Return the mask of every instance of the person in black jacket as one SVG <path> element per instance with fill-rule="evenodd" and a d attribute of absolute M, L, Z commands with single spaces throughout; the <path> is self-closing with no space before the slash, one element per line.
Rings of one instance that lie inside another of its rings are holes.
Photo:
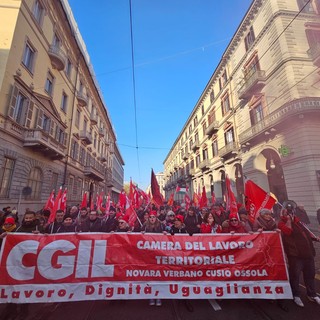
<path fill-rule="evenodd" d="M 191 235 L 195 233 L 200 233 L 200 226 L 202 222 L 202 220 L 201 216 L 197 213 L 195 208 L 194 207 L 190 207 L 188 210 L 184 220 L 184 223 L 188 234 L 189 233 Z"/>
<path fill-rule="evenodd" d="M 89 214 L 87 219 L 82 223 L 81 228 L 81 232 L 105 232 L 104 220 L 98 218 L 98 215 L 96 210 L 91 210 L 91 211 Z"/>

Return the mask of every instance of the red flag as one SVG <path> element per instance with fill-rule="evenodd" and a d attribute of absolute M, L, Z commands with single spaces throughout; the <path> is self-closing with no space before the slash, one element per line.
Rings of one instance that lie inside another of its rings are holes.
<path fill-rule="evenodd" d="M 137 219 L 137 215 L 132 205 L 130 204 L 129 204 L 126 209 L 125 212 L 125 216 L 128 217 L 128 222 L 131 227 L 133 227 L 135 223 L 135 222 Z"/>
<path fill-rule="evenodd" d="M 111 204 L 110 193 L 108 193 L 106 201 L 105 216 L 105 217 L 109 216 L 110 213 L 109 212 Z"/>
<path fill-rule="evenodd" d="M 46 203 L 44 207 L 44 209 L 52 211 L 51 210 L 53 209 L 54 203 L 54 191 L 56 190 L 52 190 L 51 194 L 50 194 Z"/>
<path fill-rule="evenodd" d="M 152 168 L 151 177 L 151 190 L 154 203 L 159 206 L 163 205 L 163 198 L 161 194 L 159 185 L 153 170 Z"/>
<path fill-rule="evenodd" d="M 255 220 L 257 212 L 259 212 L 261 208 L 272 209 L 273 205 L 278 201 L 268 193 L 261 188 L 251 180 L 247 180 L 245 183 L 245 193 L 246 203 L 245 203 L 247 211 L 249 212 L 249 221 L 253 223 Z"/>
<path fill-rule="evenodd" d="M 186 207 L 187 212 L 191 204 L 191 200 L 188 193 L 185 193 L 184 202 L 185 200 L 186 206 Z"/>
<path fill-rule="evenodd" d="M 65 213 L 66 208 L 67 196 L 67 189 L 66 187 L 62 195 L 61 200 L 60 207 L 59 209 L 63 210 Z"/>
<path fill-rule="evenodd" d="M 230 215 L 231 214 L 233 213 L 238 215 L 238 213 L 237 202 L 234 194 L 232 190 L 231 183 L 229 178 L 227 174 L 226 177 L 226 181 L 225 179 L 226 185 L 226 209 L 230 211 Z M 238 218 L 239 220 L 239 217 Z"/>
<path fill-rule="evenodd" d="M 172 206 L 174 201 L 174 193 L 172 192 L 168 200 L 167 204 L 170 206 Z"/>
<path fill-rule="evenodd" d="M 199 203 L 199 206 L 200 208 L 207 207 L 208 200 L 207 199 L 205 186 L 203 186 L 203 188 L 201 196 Z"/>
<path fill-rule="evenodd" d="M 80 209 L 84 207 L 87 208 L 87 192 L 85 191 L 83 195 L 83 197 L 80 207 Z"/>
<path fill-rule="evenodd" d="M 97 210 L 101 210 L 103 199 L 103 192 L 102 192 L 98 195 L 97 200 L 97 204 L 96 202 Z"/>
<path fill-rule="evenodd" d="M 127 198 L 126 194 L 124 190 L 122 190 L 119 196 L 119 204 L 120 208 L 124 209 L 126 206 L 126 198 Z"/>
<path fill-rule="evenodd" d="M 60 187 L 59 191 L 55 199 L 53 207 L 50 215 L 48 220 L 48 224 L 54 222 L 56 215 L 56 211 L 59 209 L 62 195 L 62 187 Z"/>
<path fill-rule="evenodd" d="M 211 201 L 213 205 L 216 203 L 216 198 L 215 193 L 216 192 L 212 191 L 211 196 Z"/>

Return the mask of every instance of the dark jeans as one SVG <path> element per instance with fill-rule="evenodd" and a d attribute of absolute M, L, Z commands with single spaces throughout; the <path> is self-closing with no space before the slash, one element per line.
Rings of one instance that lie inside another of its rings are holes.
<path fill-rule="evenodd" d="M 293 296 L 300 296 L 300 290 L 299 283 L 301 271 L 303 273 L 303 277 L 307 292 L 307 295 L 312 297 L 316 296 L 315 285 L 315 262 L 313 257 L 309 258 L 300 258 L 292 256 L 288 256 L 289 270 L 290 285 L 292 290 Z"/>

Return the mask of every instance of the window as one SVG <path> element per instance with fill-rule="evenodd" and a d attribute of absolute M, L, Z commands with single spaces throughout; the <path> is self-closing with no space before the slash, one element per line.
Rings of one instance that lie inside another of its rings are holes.
<path fill-rule="evenodd" d="M 14 87 L 12 93 L 8 114 L 11 118 L 19 124 L 23 126 L 30 127 L 34 104 L 29 102 L 31 101 L 16 87 Z"/>
<path fill-rule="evenodd" d="M 194 138 L 195 138 L 195 142 L 198 143 L 199 141 L 199 137 L 198 132 L 196 132 Z"/>
<path fill-rule="evenodd" d="M 25 199 L 32 200 L 40 200 L 41 198 L 42 182 L 43 178 L 42 176 L 42 172 L 40 168 L 34 167 L 36 168 L 32 168 L 29 174 L 27 186 L 29 186 L 30 187 L 32 191 L 30 195 L 25 197 L 27 198 Z"/>
<path fill-rule="evenodd" d="M 221 90 L 223 86 L 227 83 L 228 79 L 226 70 L 225 69 L 220 79 L 220 88 Z"/>
<path fill-rule="evenodd" d="M 218 156 L 218 143 L 217 139 L 216 139 L 212 141 L 212 156 L 214 157 Z"/>
<path fill-rule="evenodd" d="M 251 123 L 252 125 L 256 124 L 261 121 L 262 121 L 264 117 L 263 114 L 263 107 L 261 101 L 258 104 L 250 110 L 250 117 Z"/>
<path fill-rule="evenodd" d="M 87 129 L 88 125 L 87 120 L 84 120 L 83 125 L 83 131 L 87 132 Z"/>
<path fill-rule="evenodd" d="M 250 47 L 251 47 L 255 40 L 255 36 L 253 28 L 253 26 L 251 26 L 247 35 L 245 38 L 245 45 L 246 51 L 248 51 Z"/>
<path fill-rule="evenodd" d="M 84 148 L 82 147 L 80 147 L 79 160 L 79 161 L 83 166 L 84 164 L 85 159 L 86 155 L 85 152 L 86 152 Z"/>
<path fill-rule="evenodd" d="M 43 6 L 40 1 L 36 0 L 34 4 L 33 11 L 33 15 L 38 24 L 41 25 L 43 20 L 44 13 L 44 9 Z"/>
<path fill-rule="evenodd" d="M 248 61 L 244 67 L 244 76 L 247 80 L 253 76 L 256 72 L 261 70 L 260 67 L 259 59 L 257 54 L 255 53 L 253 57 Z"/>
<path fill-rule="evenodd" d="M 213 108 L 210 112 L 208 116 L 208 125 L 212 124 L 215 120 L 216 122 L 215 107 L 213 107 Z"/>
<path fill-rule="evenodd" d="M 72 140 L 71 145 L 71 155 L 70 153 L 71 158 L 75 159 L 73 160 L 78 160 L 78 149 L 79 147 L 77 141 L 73 140 Z"/>
<path fill-rule="evenodd" d="M 198 168 L 200 163 L 200 154 L 197 154 L 196 157 L 196 168 Z"/>
<path fill-rule="evenodd" d="M 71 197 L 69 198 L 73 199 L 74 197 L 74 177 L 70 175 L 69 177 L 68 186 L 69 193 Z"/>
<path fill-rule="evenodd" d="M 222 116 L 223 116 L 230 111 L 231 107 L 230 106 L 229 94 L 228 93 L 224 95 L 221 99 L 221 104 Z"/>
<path fill-rule="evenodd" d="M 13 173 L 15 160 L 5 157 L 3 163 L 2 167 L 0 169 L 0 197 L 3 198 L 9 198 L 9 194 Z"/>
<path fill-rule="evenodd" d="M 52 96 L 53 90 L 54 77 L 51 72 L 48 72 L 47 77 L 45 84 L 45 91 L 50 95 L 48 96 Z"/>
<path fill-rule="evenodd" d="M 37 120 L 37 128 L 41 128 L 42 129 L 49 134 L 50 133 L 51 123 L 51 119 L 45 114 L 44 114 L 42 110 L 38 109 Z"/>
<path fill-rule="evenodd" d="M 29 42 L 27 40 L 24 51 L 23 56 L 22 62 L 25 67 L 32 73 L 33 73 L 34 64 L 35 58 L 35 50 Z"/>
<path fill-rule="evenodd" d="M 212 104 L 214 102 L 215 96 L 214 90 L 212 90 L 210 94 L 210 103 Z"/>
<path fill-rule="evenodd" d="M 98 134 L 94 133 L 94 140 L 93 143 L 95 149 L 97 145 L 97 135 Z"/>
<path fill-rule="evenodd" d="M 206 125 L 206 121 L 204 121 L 202 122 L 202 126 L 203 136 L 207 135 L 206 134 L 206 132 L 205 134 L 207 126 Z"/>
<path fill-rule="evenodd" d="M 201 108 L 201 113 L 203 117 L 204 114 L 204 105 L 202 105 Z"/>
<path fill-rule="evenodd" d="M 197 116 L 195 116 L 194 121 L 194 126 L 195 128 L 198 124 L 198 120 Z"/>
<path fill-rule="evenodd" d="M 208 158 L 208 149 L 206 148 L 202 150 L 202 154 L 203 160 L 209 159 Z"/>
<path fill-rule="evenodd" d="M 59 48 L 61 47 L 61 43 L 60 39 L 57 34 L 54 34 L 54 36 L 52 44 L 55 48 Z"/>
<path fill-rule="evenodd" d="M 229 128 L 226 132 L 225 130 L 225 143 L 226 145 L 231 143 L 234 142 L 234 136 L 233 127 Z"/>
<path fill-rule="evenodd" d="M 193 133 L 192 132 L 192 125 L 190 123 L 189 128 L 189 134 Z"/>
<path fill-rule="evenodd" d="M 75 124 L 76 128 L 78 128 L 79 130 L 80 122 L 80 111 L 78 108 L 76 111 L 76 115 Z"/>
<path fill-rule="evenodd" d="M 56 128 L 56 132 L 55 139 L 61 144 L 66 145 L 67 134 L 63 131 L 64 130 L 58 127 Z"/>
<path fill-rule="evenodd" d="M 67 110 L 67 108 L 68 97 L 65 92 L 62 93 L 61 105 L 61 109 L 65 114 Z"/>
<path fill-rule="evenodd" d="M 71 78 L 72 67 L 72 63 L 71 63 L 70 59 L 67 59 L 66 68 L 65 72 L 69 79 Z"/>
<path fill-rule="evenodd" d="M 312 5 L 312 1 L 306 0 L 298 0 L 298 2 L 299 12 L 301 9 L 301 12 L 306 13 L 314 13 L 314 10 Z"/>
<path fill-rule="evenodd" d="M 320 26 L 316 29 L 317 28 L 311 29 L 306 29 L 306 34 L 309 45 L 309 46 L 312 50 L 314 48 L 317 53 L 318 48 L 320 45 Z"/>
<path fill-rule="evenodd" d="M 50 190 L 57 190 L 58 174 L 59 173 L 52 173 L 51 181 L 50 186 Z"/>

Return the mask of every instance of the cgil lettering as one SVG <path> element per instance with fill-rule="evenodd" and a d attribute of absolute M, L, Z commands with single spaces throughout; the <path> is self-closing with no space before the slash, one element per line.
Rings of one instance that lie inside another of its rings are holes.
<path fill-rule="evenodd" d="M 51 280 L 58 280 L 66 278 L 72 275 L 76 278 L 80 278 L 113 277 L 114 273 L 114 265 L 109 265 L 105 264 L 107 252 L 107 240 L 80 240 L 78 248 L 69 240 L 57 240 L 50 243 L 39 250 L 39 241 L 33 240 L 25 240 L 15 245 L 10 252 L 7 258 L 6 266 L 8 274 L 14 279 L 21 281 L 30 280 L 34 279 L 36 271 L 44 278 Z M 24 265 L 25 256 L 32 254 L 37 258 L 28 260 L 35 261 L 34 265 Z M 93 252 L 91 264 L 91 251 Z M 16 267 L 11 268 L 12 264 Z"/>

